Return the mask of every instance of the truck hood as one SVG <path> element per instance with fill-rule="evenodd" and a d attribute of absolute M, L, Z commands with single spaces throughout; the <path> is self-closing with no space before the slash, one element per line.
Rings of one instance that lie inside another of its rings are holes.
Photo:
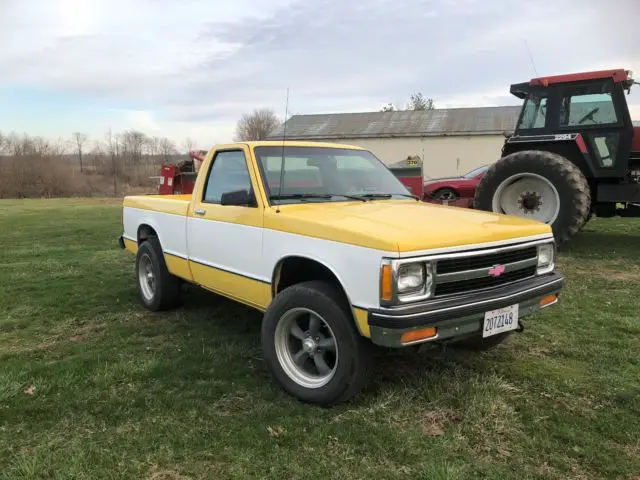
<path fill-rule="evenodd" d="M 493 213 L 406 200 L 384 200 L 365 202 L 308 203 L 280 206 L 280 212 L 275 214 L 275 208 L 265 215 L 265 228 L 387 251 L 409 252 L 494 242 L 552 233 L 550 227 L 539 222 Z"/>

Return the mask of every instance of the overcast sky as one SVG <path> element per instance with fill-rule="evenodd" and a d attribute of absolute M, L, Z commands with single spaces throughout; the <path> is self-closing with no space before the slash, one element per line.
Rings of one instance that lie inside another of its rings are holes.
<path fill-rule="evenodd" d="M 269 107 L 283 118 L 286 89 L 290 88 L 290 113 L 318 113 L 379 110 L 387 102 L 403 104 L 411 92 L 419 91 L 435 100 L 436 107 L 449 107 L 518 104 L 508 93 L 509 85 L 536 76 L 527 50 L 527 42 L 539 75 L 605 68 L 628 68 L 640 74 L 640 0 L 341 0 L 0 0 L 0 130 L 68 138 L 77 129 L 100 139 L 107 130 L 139 129 L 150 135 L 169 136 L 179 144 L 189 135 L 202 147 L 232 140 L 238 116 L 257 107 Z M 628 98 L 634 119 L 640 119 L 640 85 Z"/>

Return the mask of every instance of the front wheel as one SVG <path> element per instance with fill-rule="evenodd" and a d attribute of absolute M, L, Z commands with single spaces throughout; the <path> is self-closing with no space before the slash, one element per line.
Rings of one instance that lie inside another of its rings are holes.
<path fill-rule="evenodd" d="M 341 294 L 331 285 L 324 282 L 312 281 L 292 286 L 279 293 L 265 313 L 261 334 L 265 361 L 275 379 L 288 393 L 305 402 L 328 406 L 346 401 L 360 391 L 367 382 L 372 371 L 372 347 L 356 330 L 349 307 Z"/>
<path fill-rule="evenodd" d="M 566 242 L 581 229 L 585 222 L 591 206 L 591 198 L 589 186 L 580 169 L 564 157 L 548 151 L 520 151 L 508 155 L 490 167 L 477 189 L 475 197 L 475 208 L 522 217 L 542 222 L 551 226 L 555 237 L 562 242 Z"/>

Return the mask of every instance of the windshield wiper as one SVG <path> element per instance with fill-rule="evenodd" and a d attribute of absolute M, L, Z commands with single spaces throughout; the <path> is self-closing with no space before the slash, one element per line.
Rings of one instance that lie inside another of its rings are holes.
<path fill-rule="evenodd" d="M 272 195 L 268 198 L 271 200 L 301 199 L 329 199 L 335 197 L 342 197 L 365 202 L 368 200 L 359 196 L 352 195 L 338 194 L 323 194 L 301 193 L 296 193 L 294 194 L 286 194 Z"/>
<path fill-rule="evenodd" d="M 418 200 L 417 196 L 411 194 L 397 193 L 372 193 L 368 194 L 359 195 L 360 199 L 361 198 L 369 200 L 378 199 L 391 199 L 394 195 L 401 196 L 411 198 Z"/>
<path fill-rule="evenodd" d="M 328 194 L 321 194 L 299 193 L 293 194 L 284 194 L 270 195 L 269 200 L 293 199 L 308 199 L 306 198 L 312 199 L 316 198 L 321 199 L 328 199 L 332 196 Z"/>

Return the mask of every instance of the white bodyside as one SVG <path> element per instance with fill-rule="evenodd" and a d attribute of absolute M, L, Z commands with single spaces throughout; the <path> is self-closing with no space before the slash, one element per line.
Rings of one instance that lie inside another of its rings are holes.
<path fill-rule="evenodd" d="M 271 273 L 262 267 L 262 228 L 200 218 L 188 217 L 187 222 L 187 244 L 189 249 L 185 252 L 190 260 L 206 265 L 266 282 L 271 282 Z"/>
<path fill-rule="evenodd" d="M 287 256 L 300 256 L 318 261 L 331 270 L 343 286 L 352 305 L 364 308 L 379 307 L 379 274 L 382 257 L 398 257 L 398 252 L 386 252 L 373 249 L 261 228 L 189 217 L 125 207 L 123 214 L 125 237 L 136 241 L 139 224 L 149 224 L 157 233 L 163 250 L 167 253 L 247 277 L 270 283 L 277 264 Z"/>
<path fill-rule="evenodd" d="M 146 224 L 152 227 L 156 231 L 163 249 L 167 253 L 187 258 L 186 230 L 187 218 L 184 216 L 127 207 L 123 207 L 123 215 L 124 237 L 137 242 L 138 229 L 140 225 Z"/>

